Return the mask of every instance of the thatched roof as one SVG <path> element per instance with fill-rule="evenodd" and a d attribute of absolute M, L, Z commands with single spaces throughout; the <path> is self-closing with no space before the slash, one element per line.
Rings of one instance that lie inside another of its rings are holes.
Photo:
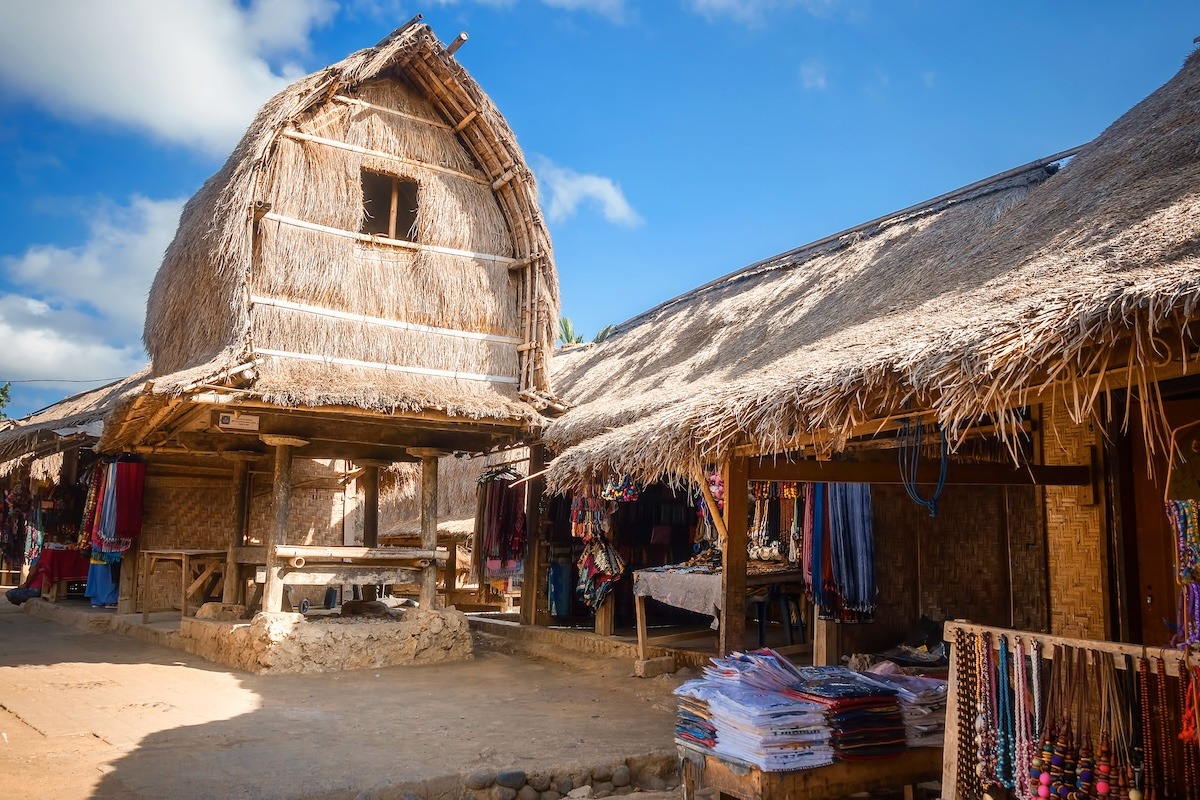
<path fill-rule="evenodd" d="M 1114 375 L 1125 385 L 1151 384 L 1155 366 L 1172 361 L 1179 370 L 1196 354 L 1185 327 L 1195 318 L 1200 285 L 1200 53 L 1195 53 L 1174 79 L 1136 106 L 1051 176 L 1041 163 L 746 268 L 658 307 L 620 326 L 603 344 L 556 358 L 555 383 L 565 400 L 578 406 L 548 429 L 548 444 L 560 451 L 549 478 L 558 489 L 613 471 L 649 478 L 688 475 L 694 460 L 719 461 L 738 446 L 765 453 L 786 451 L 803 442 L 822 450 L 838 450 L 868 422 L 925 411 L 955 438 L 984 415 L 1015 425 L 1013 410 L 1065 388 L 1077 416 L 1089 413 Z"/>
<path fill-rule="evenodd" d="M 139 392 L 148 374 L 148 369 L 118 381 L 68 397 L 54 404 L 13 422 L 12 426 L 0 432 L 0 476 L 7 475 L 19 467 L 57 456 L 65 448 L 78 444 L 94 443 L 100 436 L 106 416 L 122 400 Z"/>
<path fill-rule="evenodd" d="M 413 22 L 371 47 L 293 83 L 264 106 L 226 163 L 187 204 L 150 293 L 144 338 L 153 366 L 148 392 L 169 396 L 194 391 L 197 386 L 234 384 L 244 393 L 283 406 L 346 406 L 384 412 L 434 410 L 471 419 L 534 419 L 535 411 L 526 401 L 548 394 L 547 362 L 558 314 L 558 288 L 549 236 L 538 207 L 536 184 L 510 128 L 487 96 L 425 25 Z M 416 244 L 359 234 L 364 215 L 361 171 L 384 172 L 419 184 Z"/>

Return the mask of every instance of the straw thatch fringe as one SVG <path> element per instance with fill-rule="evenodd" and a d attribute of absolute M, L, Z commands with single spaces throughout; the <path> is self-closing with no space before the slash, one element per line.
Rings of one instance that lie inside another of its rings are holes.
<path fill-rule="evenodd" d="M 444 370 L 520 374 L 524 387 L 549 392 L 546 353 L 552 351 L 559 296 L 549 236 L 537 206 L 536 185 L 510 129 L 478 86 L 423 25 L 413 25 L 397 31 L 378 45 L 294 83 L 264 106 L 225 165 L 188 203 L 150 294 L 144 338 L 154 364 L 154 392 L 177 393 L 254 358 L 254 347 L 265 340 L 293 352 L 353 353 L 358 360 L 374 360 L 372 352 L 393 349 L 424 365 L 442 355 L 466 360 L 439 364 Z M 373 409 L 408 408 L 419 398 L 437 398 L 431 408 L 457 409 L 474 418 L 512 412 L 525 419 L 530 410 L 502 388 L 492 388 L 493 398 L 461 381 L 436 385 L 419 379 L 410 390 L 396 374 L 374 388 L 351 367 L 339 380 L 329 366 L 286 364 L 262 369 L 262 383 L 249 388 L 267 398 L 355 398 Z M 365 169 L 414 180 L 418 185 L 417 240 L 423 244 L 519 260 L 524 267 L 511 272 L 504 265 L 464 256 L 372 244 L 279 222 L 281 216 L 352 233 L 362 224 L 361 171 Z M 250 295 L 268 296 L 355 313 L 443 327 L 516 336 L 534 347 L 499 358 L 494 347 L 465 348 L 434 342 L 418 359 L 416 340 L 393 337 L 364 350 L 361 329 L 308 316 L 251 311 Z M 351 149 L 285 135 L 289 130 L 346 144 Z M 313 386 L 279 384 L 282 377 L 317 380 Z M 333 389 L 325 382 L 346 383 L 346 391 Z M 372 105 L 333 99 L 345 95 Z M 420 119 L 443 120 L 447 125 L 432 125 Z"/>
<path fill-rule="evenodd" d="M 556 488 L 569 487 L 610 471 L 685 479 L 693 458 L 719 462 L 738 446 L 769 454 L 804 445 L 826 451 L 841 449 L 874 420 L 920 413 L 944 427 L 954 443 L 979 420 L 990 417 L 1015 454 L 1020 406 L 1061 398 L 1077 421 L 1091 417 L 1116 387 L 1132 387 L 1128 402 L 1143 404 L 1148 445 L 1162 447 L 1157 379 L 1195 369 L 1197 346 L 1191 333 L 1200 300 L 1200 157 L 1200 58 L 1197 53 L 1171 82 L 1134 108 L 1053 177 L 1026 175 L 1038 187 L 1029 193 L 1002 187 L 898 216 L 813 248 L 803 248 L 710 284 L 625 324 L 604 345 L 564 355 L 555 379 L 577 408 L 549 428 L 548 440 L 561 451 L 548 480 Z"/>

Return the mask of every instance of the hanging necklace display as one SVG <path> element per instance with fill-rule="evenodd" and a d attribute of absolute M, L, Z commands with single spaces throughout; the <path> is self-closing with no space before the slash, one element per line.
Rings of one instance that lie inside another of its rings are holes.
<path fill-rule="evenodd" d="M 1155 773 L 1154 742 L 1153 726 L 1150 709 L 1149 662 L 1147 658 L 1142 657 L 1138 659 L 1138 683 L 1140 703 L 1141 731 L 1141 750 L 1139 764 L 1141 771 L 1137 785 L 1138 793 L 1136 797 L 1131 789 L 1131 800 L 1157 800 L 1157 782 Z"/>
<path fill-rule="evenodd" d="M 1015 740 L 1013 776 L 1013 786 L 1018 798 L 1025 800 L 1031 796 L 1030 790 L 1031 762 L 1033 756 L 1029 710 L 1029 673 L 1022 636 L 1017 635 L 1015 639 L 1014 684 L 1015 714 Z"/>
<path fill-rule="evenodd" d="M 1052 652 L 1052 664 L 1050 684 L 1040 735 L 1040 755 L 1035 757 L 1031 772 L 1031 790 L 1041 798 L 1050 798 L 1054 776 L 1061 768 L 1061 758 L 1054 753 L 1054 744 L 1057 727 L 1056 715 L 1058 711 L 1060 679 L 1062 663 L 1059 645 L 1054 645 Z M 1055 758 L 1059 758 L 1058 766 L 1055 765 Z"/>
<path fill-rule="evenodd" d="M 982 741 L 982 731 L 976 724 L 978 712 L 978 651 L 979 635 L 958 628 L 954 643 L 956 662 L 962 666 L 959 676 L 960 692 L 956 707 L 958 732 L 957 754 L 959 767 L 956 777 L 956 788 L 959 796 L 965 798 L 978 797 L 982 763 L 977 758 L 978 749 Z M 967 765 L 973 765 L 973 769 L 966 769 Z"/>
<path fill-rule="evenodd" d="M 1069 800 L 1082 800 L 1091 796 L 1094 778 L 1094 759 L 1093 742 L 1091 736 L 1091 698 L 1094 674 L 1093 665 L 1089 663 L 1088 650 L 1077 649 L 1077 673 L 1078 689 L 1076 729 L 1078 733 L 1078 756 L 1076 770 L 1075 797 Z"/>

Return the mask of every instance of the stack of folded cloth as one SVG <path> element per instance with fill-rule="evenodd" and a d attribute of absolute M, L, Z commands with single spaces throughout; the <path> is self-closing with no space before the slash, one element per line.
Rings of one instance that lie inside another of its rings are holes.
<path fill-rule="evenodd" d="M 676 741 L 708 750 L 716 755 L 751 764 L 765 771 L 782 771 L 812 768 L 832 764 L 833 753 L 823 707 L 819 704 L 787 696 L 782 690 L 798 683 L 801 677 L 792 663 L 773 651 L 765 649 L 747 653 L 734 653 L 727 657 L 712 659 L 704 671 L 704 678 L 683 683 L 674 693 L 681 698 L 676 728 Z"/>
<path fill-rule="evenodd" d="M 831 741 L 835 757 L 840 760 L 855 761 L 895 757 L 906 751 L 906 734 L 896 690 L 884 686 L 846 667 L 805 667 L 799 670 L 805 679 L 798 687 L 784 691 L 787 695 L 803 701 L 817 703 L 826 709 L 827 720 L 832 732 Z"/>
<path fill-rule="evenodd" d="M 946 680 L 893 673 L 877 673 L 874 668 L 865 676 L 886 688 L 894 690 L 899 701 L 908 747 L 943 747 L 948 685 Z"/>

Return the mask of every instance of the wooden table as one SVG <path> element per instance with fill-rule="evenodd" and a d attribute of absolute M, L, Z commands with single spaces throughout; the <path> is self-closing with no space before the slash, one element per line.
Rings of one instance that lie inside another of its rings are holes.
<path fill-rule="evenodd" d="M 743 800 L 785 800 L 789 798 L 804 798 L 808 800 L 831 800 L 863 792 L 872 792 L 903 787 L 906 800 L 914 796 L 914 786 L 919 783 L 937 780 L 941 777 L 942 748 L 913 748 L 896 758 L 854 762 L 836 761 L 828 766 L 811 769 L 780 772 L 766 772 L 752 765 L 716 756 L 686 745 L 677 745 L 682 763 L 685 800 L 694 800 L 698 788 L 717 788 L 720 798 L 739 798 Z"/>
<path fill-rule="evenodd" d="M 155 569 L 162 564 L 178 564 L 181 570 L 181 597 L 180 602 L 181 618 L 188 616 L 189 598 L 194 597 L 202 604 L 212 592 L 219 591 L 223 583 L 227 550 L 189 549 L 168 550 L 144 550 L 140 552 L 140 564 L 138 589 L 142 596 L 142 623 L 147 623 L 150 612 L 160 610 L 172 610 L 176 607 L 151 609 L 148 591 L 148 582 Z"/>
<path fill-rule="evenodd" d="M 695 631 L 657 636 L 652 639 L 648 637 L 645 603 L 646 598 L 650 597 L 670 605 L 705 614 L 711 614 L 714 618 L 714 632 L 718 625 L 722 596 L 722 574 L 718 572 L 680 572 L 639 570 L 634 574 L 634 593 L 638 646 L 638 660 L 646 660 L 649 646 L 697 638 L 702 634 Z M 797 568 L 767 572 L 748 573 L 746 577 L 746 588 L 800 582 L 804 579 Z M 678 585 L 692 585 L 679 596 L 657 593 L 654 587 L 639 587 L 641 575 L 658 576 L 669 576 L 672 583 Z M 639 595 L 639 588 L 646 592 Z"/>

